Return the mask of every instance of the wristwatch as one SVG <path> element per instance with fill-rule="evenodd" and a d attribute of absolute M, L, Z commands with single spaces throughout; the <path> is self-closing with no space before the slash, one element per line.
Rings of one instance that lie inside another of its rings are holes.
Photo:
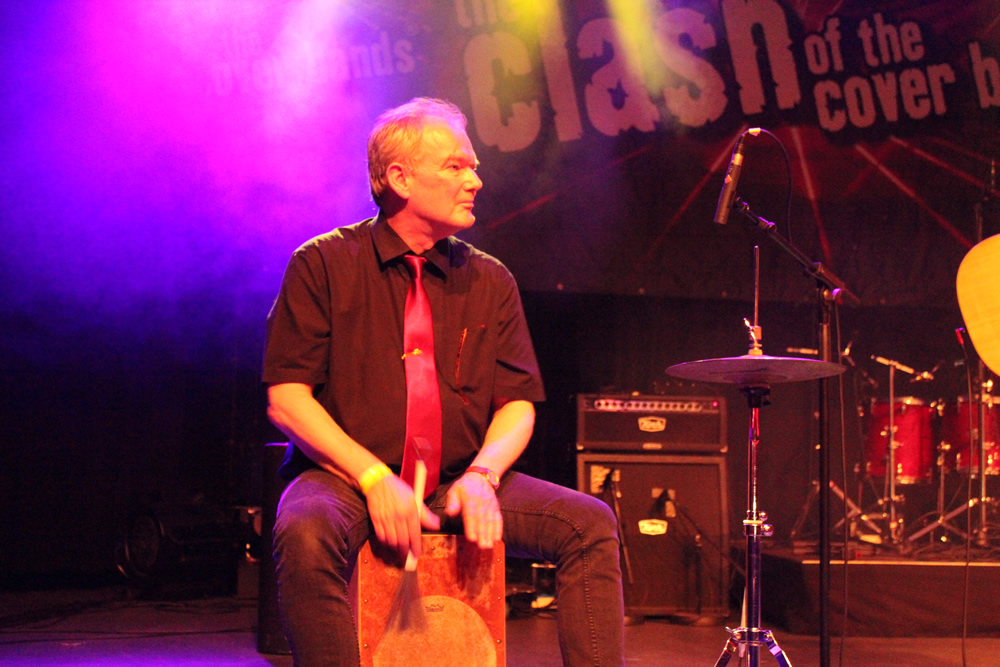
<path fill-rule="evenodd" d="M 487 468 L 478 466 L 469 466 L 466 472 L 477 473 L 483 475 L 495 491 L 498 489 L 500 481 L 496 472 Z"/>

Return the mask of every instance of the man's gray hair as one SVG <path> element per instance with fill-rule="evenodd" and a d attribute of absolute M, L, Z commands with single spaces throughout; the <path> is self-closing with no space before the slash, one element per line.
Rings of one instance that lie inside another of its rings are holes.
<path fill-rule="evenodd" d="M 370 186 L 372 198 L 379 206 L 388 188 L 387 169 L 394 162 L 408 164 L 418 151 L 423 129 L 427 124 L 437 121 L 465 130 L 468 121 L 458 106 L 444 100 L 424 97 L 419 97 L 387 111 L 379 116 L 369 136 L 367 148 Z"/>

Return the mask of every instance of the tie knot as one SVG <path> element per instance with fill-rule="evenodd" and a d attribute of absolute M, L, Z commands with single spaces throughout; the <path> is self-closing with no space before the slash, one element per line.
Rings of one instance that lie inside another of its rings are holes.
<path fill-rule="evenodd" d="M 423 264 L 428 260 L 424 257 L 417 256 L 415 255 L 408 254 L 403 256 L 404 259 L 410 271 L 412 277 L 416 282 L 421 280 Z"/>

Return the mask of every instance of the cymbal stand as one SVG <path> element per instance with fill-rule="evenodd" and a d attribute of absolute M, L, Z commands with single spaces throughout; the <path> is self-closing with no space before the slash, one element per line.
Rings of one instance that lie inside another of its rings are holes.
<path fill-rule="evenodd" d="M 850 535 L 859 534 L 862 540 L 881 544 L 882 531 L 880 527 L 850 498 L 831 480 L 830 485 L 831 490 L 847 506 L 846 520 L 852 524 Z M 857 525 L 859 521 L 872 532 L 870 536 L 861 532 Z M 835 532 L 843 526 L 845 519 L 841 519 L 834 527 Z"/>
<path fill-rule="evenodd" d="M 986 365 L 977 353 L 976 358 L 976 393 L 979 398 L 977 415 L 979 428 L 977 442 L 973 443 L 973 432 L 970 430 L 970 452 L 974 444 L 978 446 L 980 481 L 979 486 L 979 527 L 975 534 L 977 546 L 989 547 L 987 516 L 987 505 L 992 503 L 987 494 L 987 466 L 985 446 L 985 412 L 984 395 L 987 390 Z M 985 237 L 984 226 L 986 219 L 987 209 L 992 209 L 995 221 L 997 211 L 991 206 L 995 199 L 996 185 L 996 159 L 992 158 L 990 163 L 989 184 L 974 207 L 976 235 L 977 243 L 982 242 Z M 965 345 L 965 340 L 961 334 L 964 329 L 958 329 L 957 333 L 966 358 L 966 368 L 969 373 L 970 393 L 970 427 L 972 409 L 974 405 L 971 401 L 972 370 L 969 361 L 970 354 Z M 970 459 L 970 475 L 972 470 Z"/>
<path fill-rule="evenodd" d="M 972 465 L 972 451 L 978 455 L 979 489 L 979 497 L 970 497 L 967 503 L 961 507 L 963 511 L 967 505 L 969 512 L 969 524 L 971 532 L 972 508 L 979 504 L 979 527 L 973 532 L 977 546 L 989 547 L 988 518 L 988 507 L 993 506 L 996 502 L 987 495 L 987 470 L 988 464 L 985 445 L 986 411 L 985 399 L 992 387 L 992 380 L 988 380 L 984 362 L 975 354 L 970 341 L 963 335 L 966 329 L 960 328 L 955 331 L 965 357 L 969 390 L 970 448 L 970 463 L 969 467 L 970 481 L 975 469 Z M 976 374 L 974 378 L 970 361 L 974 356 L 976 361 Z"/>
<path fill-rule="evenodd" d="M 899 445 L 896 436 L 895 415 L 896 411 L 895 398 L 895 373 L 897 369 L 914 375 L 915 370 L 896 361 L 873 355 L 872 359 L 881 364 L 886 365 L 889 369 L 889 394 L 886 461 L 884 486 L 882 499 L 879 501 L 883 508 L 887 507 L 888 535 L 893 544 L 900 544 L 903 528 L 903 520 L 898 511 L 897 505 L 900 499 L 896 492 L 896 461 L 895 452 Z"/>
<path fill-rule="evenodd" d="M 988 497 L 986 484 L 989 464 L 985 444 L 986 432 L 986 389 L 989 385 L 985 378 L 984 363 L 979 362 L 977 414 L 978 428 L 976 433 L 975 442 L 970 442 L 970 452 L 974 445 L 978 451 L 979 465 L 979 495 L 977 499 L 979 503 L 979 525 L 974 533 L 977 546 L 982 547 L 989 547 L 989 529 L 987 509 L 994 504 L 994 500 Z M 970 475 L 973 469 L 970 462 Z"/>
<path fill-rule="evenodd" d="M 911 535 L 906 539 L 911 543 L 940 527 L 950 531 L 964 540 L 969 536 L 963 531 L 951 525 L 950 521 L 962 513 L 970 510 L 978 504 L 980 500 L 979 498 L 972 498 L 964 504 L 945 514 L 941 510 L 937 519 L 929 523 L 921 529 Z"/>
<path fill-rule="evenodd" d="M 872 542 L 878 544 L 882 544 L 882 530 L 865 512 L 860 505 L 862 493 L 859 491 L 857 503 L 847 496 L 846 492 L 840 488 L 834 480 L 828 479 L 829 491 L 838 497 L 845 506 L 845 515 L 834 525 L 833 530 L 835 534 L 841 529 L 846 521 L 849 525 L 848 533 L 851 537 L 858 536 L 864 541 Z M 799 516 L 790 532 L 790 537 L 793 542 L 799 538 L 812 509 L 820 494 L 821 483 L 818 479 L 814 479 Z M 852 368 L 856 368 L 866 380 L 873 382 L 864 370 L 857 367 L 850 355 L 851 341 L 841 353 L 841 358 L 849 364 Z M 859 525 L 860 521 L 870 533 L 863 531 Z M 856 465 L 855 474 L 857 475 L 859 469 Z M 819 351 L 807 350 L 812 354 Z"/>

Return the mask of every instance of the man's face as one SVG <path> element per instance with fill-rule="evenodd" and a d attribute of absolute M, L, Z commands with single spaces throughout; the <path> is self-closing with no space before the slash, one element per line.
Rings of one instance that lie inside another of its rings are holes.
<path fill-rule="evenodd" d="M 478 161 L 467 134 L 462 130 L 443 123 L 433 123 L 424 128 L 420 147 L 412 162 L 412 177 L 407 209 L 443 237 L 471 227 L 475 221 L 473 213 L 473 199 L 483 184 L 476 172 Z"/>

